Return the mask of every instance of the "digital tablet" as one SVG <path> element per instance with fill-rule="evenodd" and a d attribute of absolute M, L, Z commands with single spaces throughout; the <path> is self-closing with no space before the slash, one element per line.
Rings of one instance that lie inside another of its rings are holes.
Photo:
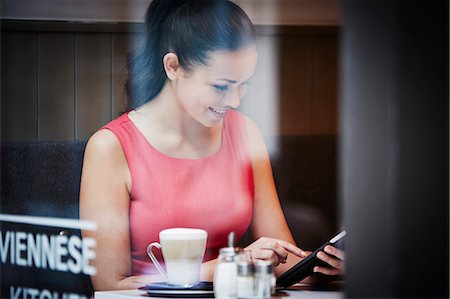
<path fill-rule="evenodd" d="M 316 257 L 318 252 L 323 250 L 326 245 L 332 245 L 339 248 L 338 242 L 341 241 L 346 234 L 345 229 L 335 236 L 329 241 L 324 244 L 318 248 L 310 255 L 301 261 L 277 278 L 276 285 L 279 288 L 285 288 L 290 286 L 312 274 L 313 274 L 313 268 L 318 265 L 325 263 Z"/>

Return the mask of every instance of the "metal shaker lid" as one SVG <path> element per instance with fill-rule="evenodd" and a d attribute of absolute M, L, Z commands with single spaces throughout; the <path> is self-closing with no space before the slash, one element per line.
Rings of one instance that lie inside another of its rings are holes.
<path fill-rule="evenodd" d="M 255 263 L 255 273 L 258 274 L 269 274 L 273 273 L 273 266 L 271 262 L 270 261 L 260 260 L 256 260 Z"/>
<path fill-rule="evenodd" d="M 254 273 L 254 268 L 253 264 L 250 263 L 245 261 L 242 261 L 238 263 L 238 275 L 242 276 L 246 276 L 251 275 Z"/>

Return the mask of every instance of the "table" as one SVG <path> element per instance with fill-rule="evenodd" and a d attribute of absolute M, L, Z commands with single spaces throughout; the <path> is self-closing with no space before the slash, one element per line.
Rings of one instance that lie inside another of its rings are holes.
<path fill-rule="evenodd" d="M 307 290 L 307 288 L 303 288 L 301 284 L 298 284 L 294 289 L 290 290 L 283 290 L 282 293 L 276 295 L 271 298 L 276 299 L 284 299 L 282 298 L 291 299 L 343 299 L 345 294 L 341 291 L 334 290 L 330 291 Z M 95 299 L 125 299 L 148 298 L 158 298 L 156 297 L 148 297 L 145 291 L 135 290 L 119 290 L 117 291 L 99 291 L 95 292 Z"/>

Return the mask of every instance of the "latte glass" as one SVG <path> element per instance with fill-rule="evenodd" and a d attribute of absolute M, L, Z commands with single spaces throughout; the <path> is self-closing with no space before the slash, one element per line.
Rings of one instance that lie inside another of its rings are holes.
<path fill-rule="evenodd" d="M 160 242 L 155 242 L 150 244 L 147 249 L 148 255 L 159 271 L 167 280 L 168 284 L 183 286 L 188 287 L 197 284 L 200 280 L 200 270 L 206 248 L 207 232 L 201 229 L 183 228 L 173 228 L 164 230 L 159 233 L 159 238 Z M 161 248 L 166 268 L 166 272 L 162 267 L 152 252 L 153 247 Z"/>

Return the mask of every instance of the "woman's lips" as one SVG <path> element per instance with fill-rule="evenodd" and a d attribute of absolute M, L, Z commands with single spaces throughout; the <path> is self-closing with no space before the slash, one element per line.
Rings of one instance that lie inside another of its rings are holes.
<path fill-rule="evenodd" d="M 208 109 L 216 116 L 220 118 L 223 118 L 228 109 L 224 109 L 209 107 Z"/>

